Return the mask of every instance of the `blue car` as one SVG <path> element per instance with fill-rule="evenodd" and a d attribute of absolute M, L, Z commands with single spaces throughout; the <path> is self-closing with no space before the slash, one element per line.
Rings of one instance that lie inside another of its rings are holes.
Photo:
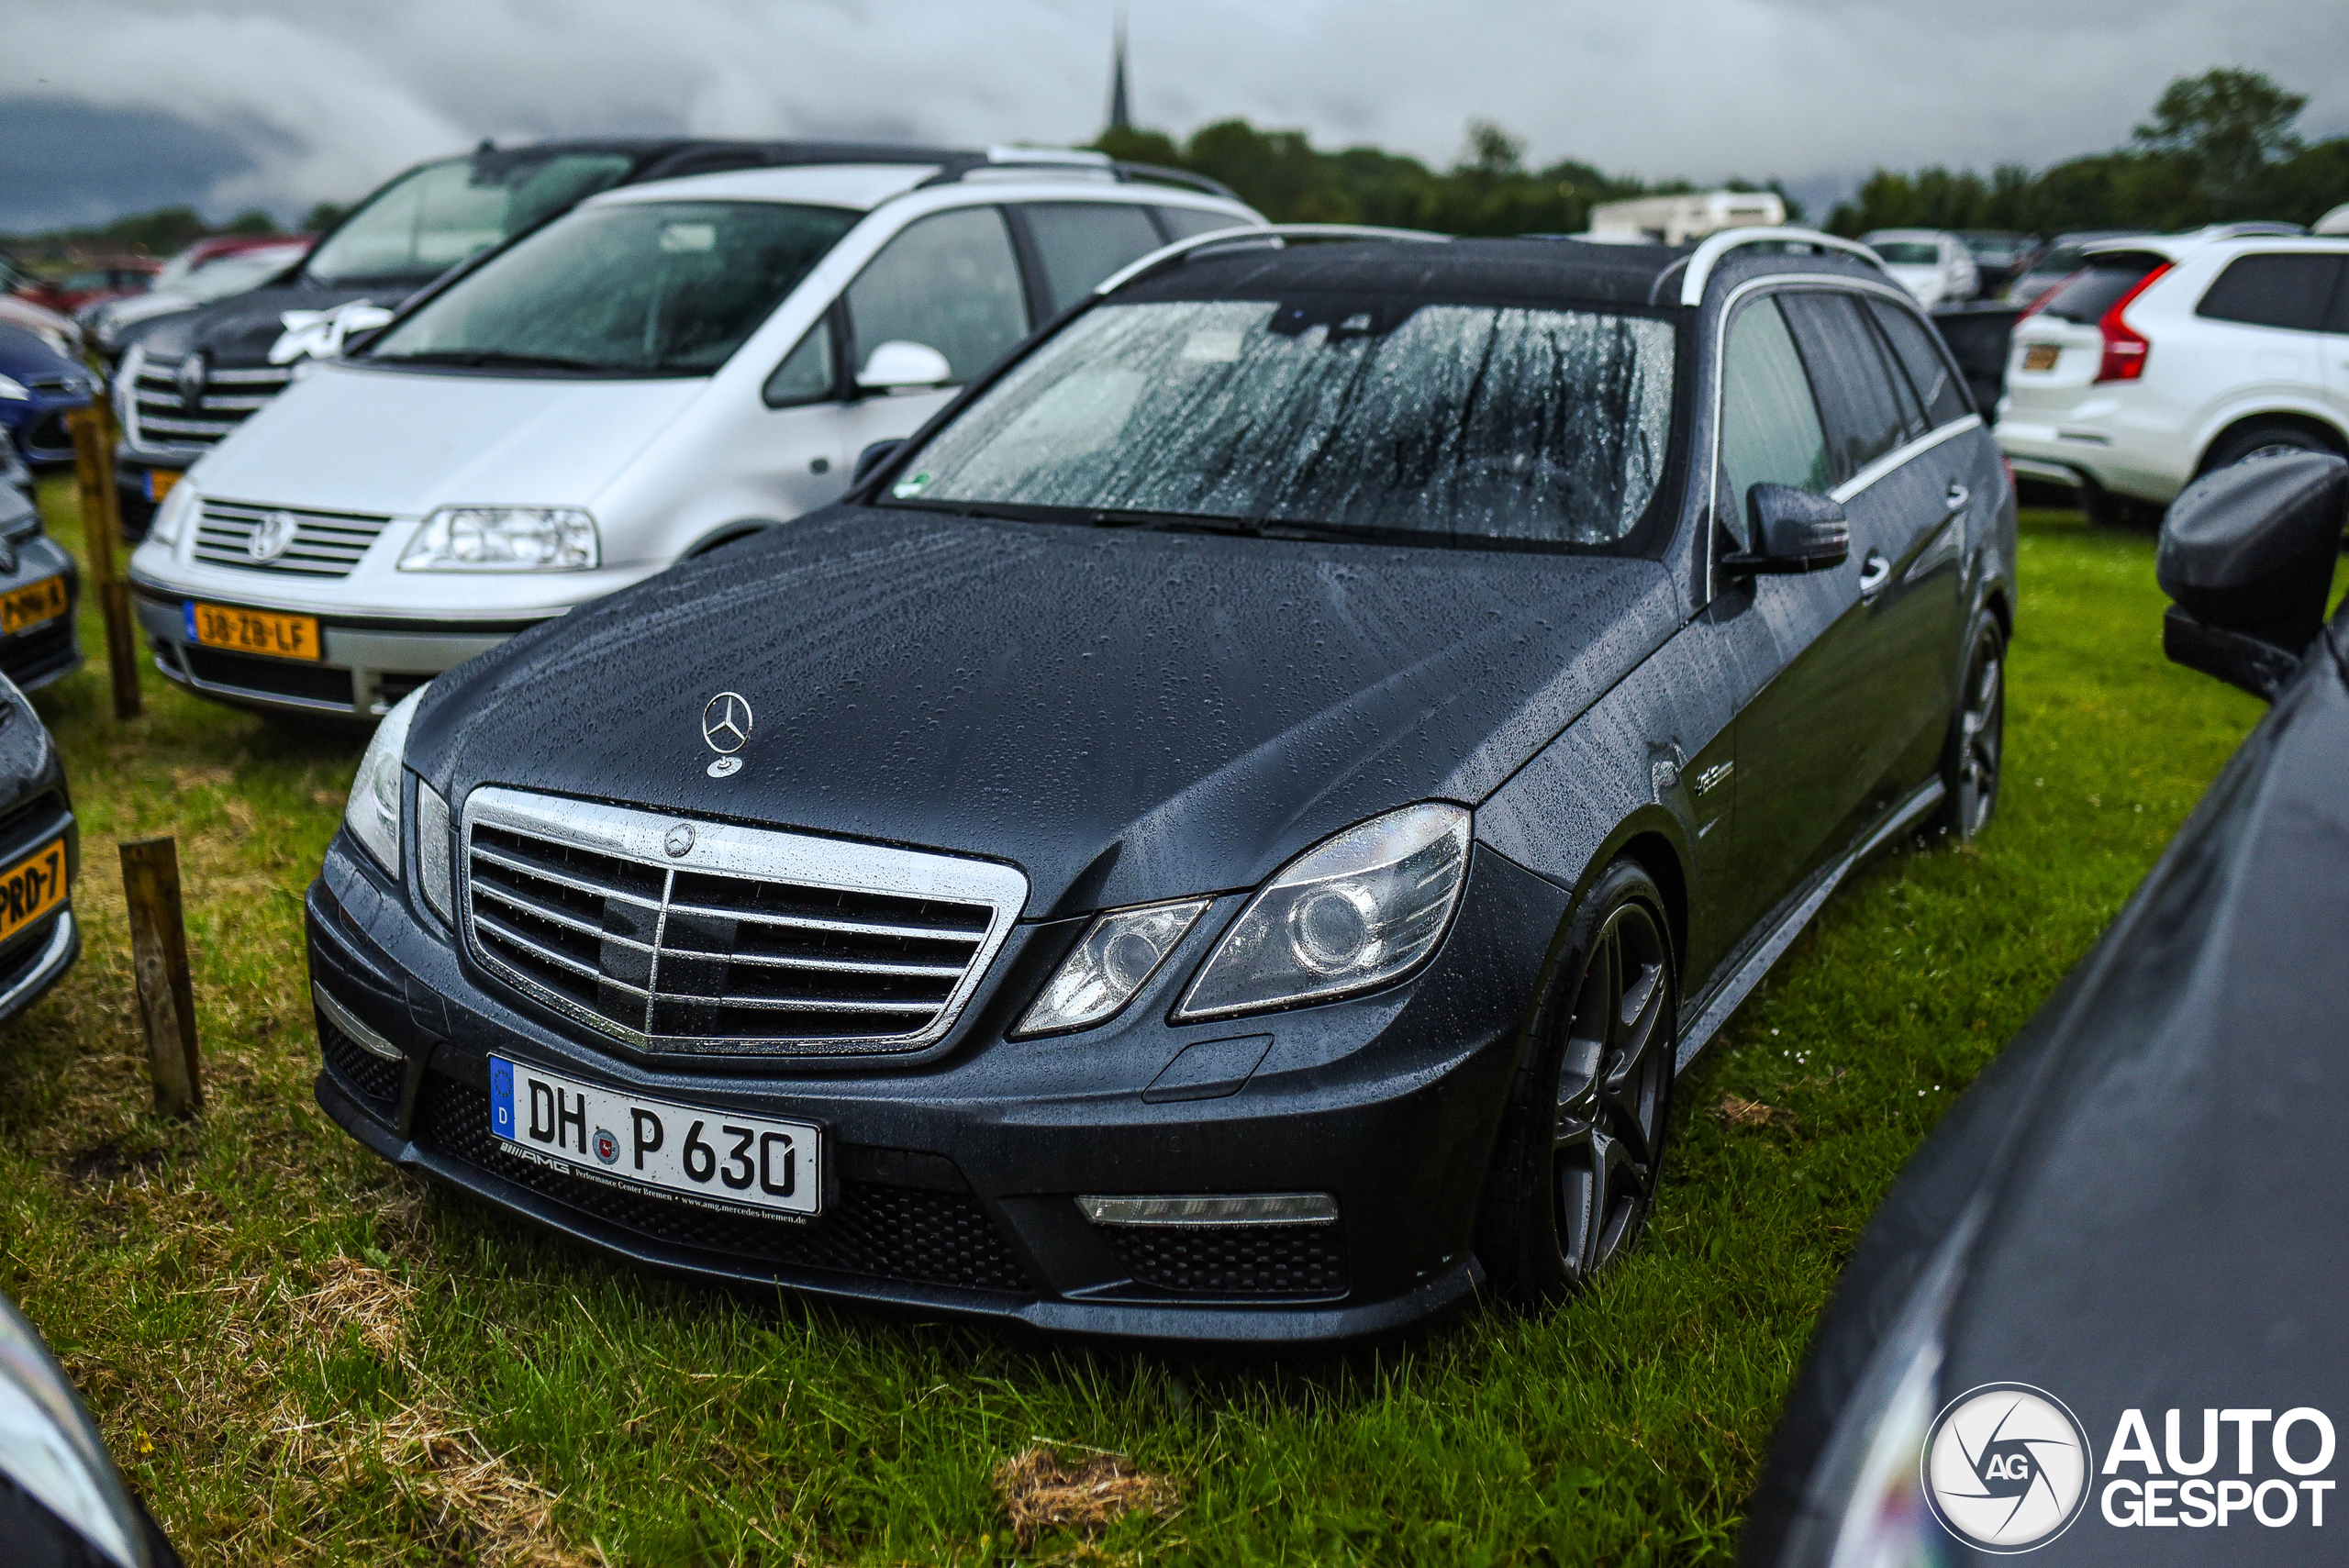
<path fill-rule="evenodd" d="M 64 419 L 69 411 L 88 405 L 96 384 L 94 374 L 30 331 L 0 324 L 0 423 L 24 461 L 36 466 L 72 461 L 74 448 Z"/>

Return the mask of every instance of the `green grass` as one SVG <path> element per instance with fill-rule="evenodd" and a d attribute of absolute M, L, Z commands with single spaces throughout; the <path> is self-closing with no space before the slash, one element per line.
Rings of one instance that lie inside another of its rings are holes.
<path fill-rule="evenodd" d="M 1032 1441 L 1118 1452 L 1172 1482 L 1183 1501 L 1171 1518 L 1129 1516 L 1094 1546 L 1050 1537 L 1024 1553 L 1176 1562 L 1641 1562 L 1722 1560 L 1808 1329 L 1869 1212 L 1917 1141 L 2101 929 L 2260 711 L 2254 701 L 2162 661 L 2150 543 L 2047 512 L 2026 520 L 2004 803 L 1979 847 L 1885 859 L 1838 896 L 1681 1086 L 1674 1170 L 1647 1242 L 1596 1290 L 1539 1318 L 1484 1307 L 1381 1351 L 1283 1362 L 1123 1353 L 822 1309 L 664 1281 L 561 1243 L 403 1177 L 358 1150 L 311 1103 L 315 1050 L 300 952 L 300 896 L 336 824 L 358 745 L 196 703 L 145 673 L 146 717 L 115 725 L 97 667 L 37 700 L 65 751 L 83 826 L 83 960 L 53 995 L 0 1037 L 0 1284 L 52 1340 L 134 1481 L 194 1562 L 997 1562 L 1013 1555 L 991 1473 Z M 149 1113 L 114 843 L 160 831 L 180 835 L 210 1108 L 197 1126 L 159 1124 Z M 52 482 L 42 497 L 56 533 L 79 545 L 71 492 Z M 1734 1126 L 1719 1110 L 1728 1095 L 1776 1107 L 1793 1118 Z"/>

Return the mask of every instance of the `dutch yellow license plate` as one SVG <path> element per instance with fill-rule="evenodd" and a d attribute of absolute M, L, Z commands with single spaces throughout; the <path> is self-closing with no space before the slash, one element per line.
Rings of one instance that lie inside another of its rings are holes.
<path fill-rule="evenodd" d="M 2027 347 L 2022 364 L 2025 371 L 2041 372 L 2054 370 L 2060 356 L 2060 346 L 2053 344 L 2034 344 Z"/>
<path fill-rule="evenodd" d="M 186 631 L 192 640 L 205 646 L 282 658 L 316 661 L 323 657 L 317 620 L 311 617 L 189 602 L 185 607 Z"/>
<path fill-rule="evenodd" d="M 0 595 L 0 635 L 12 635 L 65 615 L 68 607 L 68 596 L 61 575 L 53 575 Z"/>
<path fill-rule="evenodd" d="M 64 841 L 60 837 L 0 873 L 0 942 L 5 940 L 62 906 L 67 894 Z"/>
<path fill-rule="evenodd" d="M 182 476 L 178 471 L 150 470 L 147 474 L 147 498 L 152 503 L 161 504 Z"/>

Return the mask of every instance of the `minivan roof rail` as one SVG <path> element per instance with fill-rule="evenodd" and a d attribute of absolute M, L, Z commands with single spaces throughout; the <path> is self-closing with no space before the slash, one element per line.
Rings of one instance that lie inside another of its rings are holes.
<path fill-rule="evenodd" d="M 1876 251 L 1863 243 L 1805 228 L 1782 226 L 1730 228 L 1705 239 L 1688 259 L 1678 302 L 1687 307 L 1700 305 L 1711 273 L 1729 253 L 1739 249 L 1767 246 L 1828 250 L 1844 252 L 1880 269 L 1884 264 Z"/>
<path fill-rule="evenodd" d="M 1103 281 L 1092 291 L 1097 295 L 1107 295 L 1144 274 L 1178 261 L 1201 250 L 1235 243 L 1270 242 L 1279 247 L 1293 239 L 1370 239 L 1409 242 L 1448 243 L 1451 237 L 1426 231 L 1363 226 L 1319 224 L 1236 225 L 1232 228 L 1188 237 L 1144 255 Z"/>
<path fill-rule="evenodd" d="M 1012 170 L 1090 174 L 1124 183 L 1144 182 L 1174 185 L 1227 200 L 1240 200 L 1231 188 L 1211 178 L 1182 170 L 1114 160 L 1105 154 L 1088 150 L 994 146 L 982 152 L 953 153 L 936 160 L 941 165 L 937 172 L 918 183 L 917 189 L 960 182 L 974 174 Z"/>

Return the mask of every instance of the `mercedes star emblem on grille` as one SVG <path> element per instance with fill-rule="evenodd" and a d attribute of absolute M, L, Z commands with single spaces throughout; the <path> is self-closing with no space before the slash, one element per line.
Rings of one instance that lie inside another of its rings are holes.
<path fill-rule="evenodd" d="M 755 725 L 751 707 L 741 695 L 728 690 L 710 698 L 702 717 L 702 732 L 707 744 L 720 755 L 707 769 L 711 777 L 725 777 L 741 766 L 739 757 L 733 756 L 748 742 Z"/>
<path fill-rule="evenodd" d="M 184 406 L 189 409 L 198 408 L 207 389 L 209 378 L 209 355 L 201 350 L 188 352 L 180 361 L 173 378 L 175 387 Z"/>
<path fill-rule="evenodd" d="M 680 822 L 667 829 L 663 842 L 666 853 L 673 858 L 682 858 L 690 852 L 696 840 L 696 831 L 691 823 Z"/>
<path fill-rule="evenodd" d="M 273 561 L 284 555 L 295 539 L 298 526 L 296 517 L 286 510 L 273 510 L 256 521 L 246 542 L 246 552 L 254 562 L 264 562 Z"/>

